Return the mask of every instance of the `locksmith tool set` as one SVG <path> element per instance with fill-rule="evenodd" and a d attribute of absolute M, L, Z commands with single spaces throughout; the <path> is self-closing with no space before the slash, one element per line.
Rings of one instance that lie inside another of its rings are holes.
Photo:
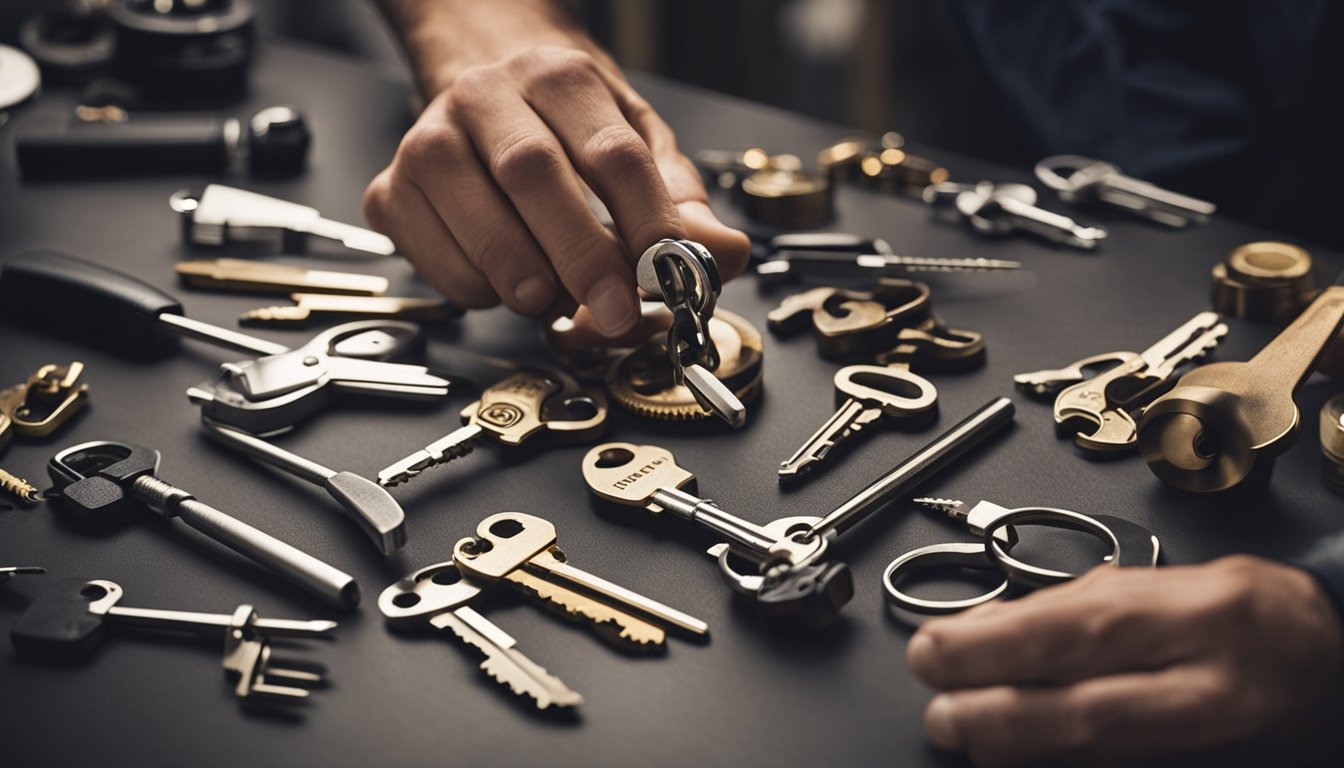
<path fill-rule="evenodd" d="M 260 296 L 237 322 L 248 327 L 309 328 L 307 339 L 290 347 L 191 318 L 178 299 L 138 276 L 55 251 L 28 251 L 0 260 L 0 323 L 72 340 L 95 351 L 147 364 L 175 354 L 183 337 L 209 343 L 200 379 L 162 417 L 279 472 L 277 481 L 316 497 L 312 526 L 354 526 L 384 558 L 403 552 L 427 509 L 397 488 L 434 486 L 434 466 L 454 462 L 488 475 L 487 457 L 464 458 L 478 447 L 526 463 L 535 451 L 570 451 L 575 460 L 569 477 L 549 477 L 556 510 L 448 508 L 464 539 L 438 546 L 437 562 L 401 565 L 373 589 L 391 634 L 441 631 L 456 638 L 485 674 L 530 709 L 571 711 L 583 702 L 571 664 L 534 630 L 515 638 L 487 617 L 501 595 L 512 594 L 592 633 L 601 645 L 644 658 L 708 640 L 710 626 L 689 612 L 693 595 L 636 593 L 609 567 L 580 568 L 593 549 L 566 526 L 558 510 L 581 503 L 608 518 L 666 522 L 668 556 L 694 561 L 676 542 L 701 542 L 732 599 L 774 626 L 806 632 L 844 621 L 849 602 L 881 594 L 894 617 L 911 624 L 1078 577 L 1088 567 L 1156 568 L 1162 548 L 1157 534 L 1113 509 L 1063 509 L 1046 498 L 957 500 L 931 482 L 958 461 L 989 461 L 1012 437 L 1015 403 L 1000 396 L 975 409 L 939 400 L 942 377 L 983 376 L 992 332 L 966 329 L 934 312 L 933 298 L 959 284 L 1026 274 L 1024 260 L 907 253 L 870 234 L 804 231 L 832 223 L 845 194 L 893 193 L 986 237 L 1026 233 L 1064 247 L 1099 254 L 1115 241 L 1105 228 L 1060 212 L 1026 183 L 955 179 L 946 167 L 912 152 L 896 132 L 876 139 L 845 137 L 800 155 L 753 149 L 702 150 L 695 161 L 753 223 L 751 278 L 776 307 L 760 318 L 720 307 L 723 280 L 713 254 L 691 239 L 660 239 L 631 261 L 646 317 L 664 329 L 625 349 L 587 347 L 571 318 L 554 319 L 542 330 L 552 367 L 517 361 L 479 385 L 426 364 L 430 326 L 450 326 L 464 313 L 439 296 L 391 296 L 389 278 L 358 271 L 360 263 L 393 264 L 396 247 L 386 235 L 326 217 L 312 206 L 229 184 L 303 172 L 311 136 L 301 111 L 280 105 L 243 118 L 221 115 L 171 119 L 140 111 L 175 93 L 175 77 L 196 64 L 190 41 L 235 39 L 239 56 L 208 73 L 232 89 L 245 85 L 251 44 L 251 4 L 221 2 L 217 29 L 149 29 L 121 2 L 91 21 L 119 40 L 157 33 L 168 57 L 160 74 L 122 62 L 142 88 L 126 103 L 88 100 L 62 129 L 16 136 L 17 167 L 28 180 L 194 169 L 217 181 L 163 194 L 184 254 L 171 273 L 196 302 L 238 293 Z M 1303 425 L 1295 393 L 1311 372 L 1344 373 L 1344 349 L 1330 349 L 1344 322 L 1344 285 L 1320 286 L 1308 252 L 1287 243 L 1257 242 L 1239 246 L 1211 269 L 1209 303 L 1158 340 L 1124 333 L 1116 343 L 1058 351 L 1063 367 L 1018 374 L 1013 383 L 1029 398 L 1051 402 L 1055 431 L 1088 458 L 1142 459 L 1161 483 L 1201 494 L 1262 486 Z M 265 585 L 275 578 L 323 611 L 357 611 L 362 587 L 342 568 L 241 519 L 251 512 L 223 488 L 172 479 L 187 462 L 156 449 L 154 437 L 53 442 L 66 424 L 97 428 L 98 366 L 58 359 L 0 388 L 0 447 L 48 455 L 49 490 L 0 469 L 1 514 L 27 514 L 44 502 L 89 534 L 157 516 L 164 548 L 226 547 L 213 558 Z M 0 590 L 34 592 L 9 634 L 19 658 L 47 662 L 90 658 L 106 635 L 155 643 L 196 636 L 218 644 L 228 686 L 245 703 L 298 703 L 325 682 L 325 670 L 300 658 L 280 659 L 278 639 L 331 639 L 336 621 L 262 618 L 249 603 L 222 613 L 126 606 L 114 580 L 44 575 L 39 565 L 0 567 Z M 718 504 L 707 496 L 733 486 L 738 466 L 716 466 L 681 442 L 603 438 L 617 424 L 744 444 L 763 416 L 765 324 L 777 350 L 815 347 L 835 411 L 795 430 L 796 451 L 770 456 L 779 496 L 757 503 Z M 1108 205 L 1165 228 L 1195 227 L 1214 213 L 1214 205 L 1126 176 L 1114 164 L 1058 155 L 1036 165 L 1037 180 L 1086 216 Z M 284 446 L 291 433 L 367 403 L 439 415 L 447 398 L 469 392 L 451 425 L 378 460 L 383 469 L 366 477 L 310 443 L 301 453 Z M 930 513 L 945 514 L 964 539 L 909 547 L 878 574 L 850 567 L 856 548 L 872 548 L 881 531 L 870 519 Z M 884 429 L 909 444 L 897 461 L 830 510 L 804 506 L 801 483 L 847 485 L 832 468 Z M 1248 362 L 1206 362 L 1231 331 L 1224 318 L 1286 326 Z M 1064 568 L 1025 543 L 1038 528 L 1066 529 L 1101 542 L 1100 552 Z M 1319 420 L 1325 478 L 1344 492 L 1344 394 L 1326 403 Z M 980 594 L 954 599 L 932 597 L 917 583 L 926 571 L 950 567 L 989 578 Z M 132 53 L 119 49 L 87 64 L 93 73 Z M 54 16 L 25 33 L 39 50 Z"/>

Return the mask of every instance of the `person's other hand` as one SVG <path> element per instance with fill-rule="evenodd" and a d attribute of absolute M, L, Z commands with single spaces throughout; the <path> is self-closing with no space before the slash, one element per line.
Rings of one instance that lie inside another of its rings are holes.
<path fill-rule="evenodd" d="M 1044 761 L 1083 765 L 1128 761 L 1279 736 L 1308 722 L 1318 727 L 1344 695 L 1344 639 L 1337 613 L 1316 580 L 1302 569 L 1239 555 L 1200 566 L 1151 569 L 1097 568 L 1075 582 L 1040 590 L 1017 601 L 991 603 L 957 617 L 930 620 L 912 637 L 906 653 L 912 670 L 938 691 L 925 712 L 927 736 L 940 748 L 964 752 L 980 766 L 1013 766 Z"/>
<path fill-rule="evenodd" d="M 635 329 L 640 317 L 633 265 L 646 248 L 663 237 L 688 237 L 708 247 L 726 280 L 740 273 L 747 263 L 747 237 L 719 222 L 710 210 L 698 172 L 679 149 L 671 129 L 607 61 L 573 48 L 540 45 L 495 62 L 463 69 L 433 99 L 401 143 L 391 164 L 372 181 L 365 194 L 364 213 L 373 227 L 389 235 L 427 281 L 463 308 L 481 308 L 501 303 L 525 315 L 567 314 L 583 304 L 576 323 L 612 340 L 642 341 Z M 585 186 L 606 204 L 616 225 L 614 232 L 602 226 L 586 201 Z"/>

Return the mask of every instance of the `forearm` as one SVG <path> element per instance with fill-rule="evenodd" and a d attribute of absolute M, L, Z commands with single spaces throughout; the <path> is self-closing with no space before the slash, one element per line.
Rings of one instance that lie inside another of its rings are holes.
<path fill-rule="evenodd" d="M 451 85 L 462 71 L 473 66 L 500 61 L 529 48 L 551 46 L 582 49 L 614 71 L 615 67 L 608 56 L 591 40 L 574 19 L 569 3 L 562 0 L 378 0 L 379 5 L 406 51 L 423 94 L 427 100 Z"/>

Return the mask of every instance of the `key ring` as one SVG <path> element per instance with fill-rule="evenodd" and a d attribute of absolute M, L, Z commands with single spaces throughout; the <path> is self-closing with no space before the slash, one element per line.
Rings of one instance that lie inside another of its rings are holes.
<path fill-rule="evenodd" d="M 673 323 L 668 332 L 668 350 L 675 373 L 687 366 L 700 362 L 713 370 L 716 356 L 707 331 L 707 324 L 713 313 L 723 283 L 713 257 L 703 246 L 688 240 L 663 239 L 645 251 L 636 267 L 637 285 L 648 293 L 659 296 L 673 314 Z"/>
<path fill-rule="evenodd" d="M 1112 546 L 1112 552 L 1103 558 L 1103 564 L 1114 567 L 1120 564 L 1121 547 L 1119 540 L 1110 527 L 1093 517 L 1068 510 L 1039 507 L 1016 509 L 992 521 L 984 530 L 984 547 L 989 559 L 1005 572 L 1011 582 L 1043 586 L 1071 580 L 1081 575 L 1033 565 L 1012 557 L 1000 543 L 993 538 L 996 532 L 1009 526 L 1038 525 L 1075 530 L 1090 534 Z"/>
<path fill-rule="evenodd" d="M 922 547 L 908 552 L 895 559 L 887 566 L 882 578 L 887 601 L 895 607 L 923 615 L 946 615 L 966 610 L 998 598 L 1006 591 L 1012 579 L 1007 573 L 999 585 L 978 596 L 956 600 L 933 600 L 914 597 L 900 590 L 895 583 L 900 576 L 926 568 L 945 567 L 955 567 L 986 571 L 998 570 L 988 555 L 986 546 L 981 543 L 947 543 Z"/>

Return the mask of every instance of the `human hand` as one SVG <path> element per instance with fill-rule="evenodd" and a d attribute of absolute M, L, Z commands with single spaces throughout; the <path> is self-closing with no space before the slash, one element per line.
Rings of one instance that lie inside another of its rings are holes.
<path fill-rule="evenodd" d="M 678 148 L 670 128 L 608 62 L 583 51 L 557 46 L 538 46 L 494 62 L 464 69 L 434 98 L 404 138 L 391 164 L 369 184 L 363 204 L 370 225 L 389 235 L 427 281 L 463 308 L 487 307 L 502 302 L 522 315 L 567 314 L 582 303 L 575 325 L 595 330 L 612 342 L 643 342 L 633 264 L 645 249 L 663 237 L 690 238 L 708 247 L 726 280 L 744 269 L 749 245 L 745 235 L 720 223 L 710 210 L 698 172 Z M 614 232 L 602 226 L 586 202 L 585 185 L 606 204 L 616 225 Z"/>
<path fill-rule="evenodd" d="M 1199 566 L 1152 569 L 1096 568 L 1076 581 L 1038 591 L 1017 601 L 991 603 L 959 616 L 928 621 L 911 639 L 906 653 L 911 669 L 938 691 L 924 713 L 927 733 L 936 746 L 965 753 L 979 766 L 1009 766 L 1046 761 L 1093 765 L 1134 760 L 1189 750 L 1206 750 L 1258 738 L 1280 738 L 1294 726 L 1319 723 L 1344 696 L 1344 633 L 1332 604 L 1313 577 L 1299 568 L 1239 555 Z"/>

